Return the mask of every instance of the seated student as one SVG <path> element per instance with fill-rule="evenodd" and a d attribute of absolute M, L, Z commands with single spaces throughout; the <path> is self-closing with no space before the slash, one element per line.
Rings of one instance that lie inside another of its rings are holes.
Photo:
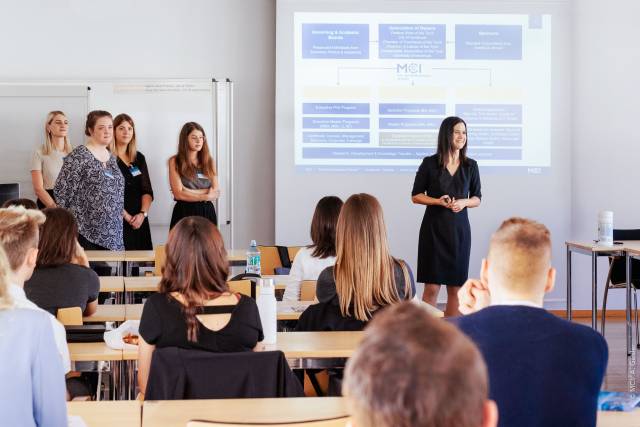
<path fill-rule="evenodd" d="M 317 280 L 322 270 L 335 264 L 335 229 L 339 214 L 343 203 L 341 199 L 335 196 L 329 196 L 321 198 L 316 206 L 312 221 L 310 234 L 313 243 L 306 247 L 301 248 L 295 256 L 290 272 L 291 281 L 286 285 L 283 300 L 290 301 L 298 301 L 300 297 L 300 287 L 301 281 L 310 280 Z"/>
<path fill-rule="evenodd" d="M 16 307 L 8 293 L 9 261 L 0 245 L 0 361 L 0 413 L 2 417 L 1 425 L 12 426 L 67 426 L 67 411 L 65 401 L 64 372 L 57 351 L 49 315 L 41 311 Z"/>
<path fill-rule="evenodd" d="M 226 281 L 228 276 L 228 260 L 222 237 L 216 226 L 206 218 L 193 216 L 181 219 L 170 232 L 166 246 L 166 260 L 158 292 L 147 299 L 143 309 L 139 329 L 140 337 L 138 359 L 138 382 L 143 395 L 146 388 L 153 351 L 157 347 L 175 347 L 205 350 L 216 352 L 231 352 L 252 351 L 264 337 L 256 303 L 252 298 L 230 292 Z"/>
<path fill-rule="evenodd" d="M 490 393 L 500 408 L 500 426 L 596 426 L 597 399 L 607 364 L 608 350 L 606 342 L 600 334 L 588 327 L 563 320 L 543 310 L 543 295 L 553 289 L 556 272 L 551 266 L 551 246 L 550 233 L 544 225 L 523 218 L 512 218 L 505 221 L 492 236 L 487 259 L 482 261 L 481 280 L 470 279 L 459 291 L 460 311 L 467 315 L 452 320 L 479 346 L 489 369 Z"/>
<path fill-rule="evenodd" d="M 413 297 L 415 293 L 415 287 L 409 268 L 404 262 L 396 260 L 389 254 L 385 225 L 381 206 L 373 196 L 366 194 L 357 194 L 350 196 L 342 208 L 338 219 L 336 231 L 336 251 L 337 255 L 335 267 L 329 267 L 322 272 L 318 280 L 316 291 L 319 304 L 311 305 L 302 314 L 295 329 L 302 331 L 361 330 L 379 308 Z"/>
<path fill-rule="evenodd" d="M 488 400 L 487 370 L 479 351 L 471 341 L 454 327 L 439 319 L 433 317 L 423 308 L 411 302 L 403 302 L 387 309 L 373 319 L 365 330 L 364 337 L 346 366 L 343 387 L 343 393 L 355 427 L 496 427 L 498 412 L 495 402 Z"/>
<path fill-rule="evenodd" d="M 19 198 L 15 199 L 11 199 L 6 201 L 2 204 L 2 208 L 6 208 L 12 206 L 22 206 L 27 209 L 38 209 L 37 204 L 33 201 L 31 199 L 25 198 Z"/>
<path fill-rule="evenodd" d="M 40 232 L 39 250 L 35 269 L 30 279 L 25 283 L 24 288 L 27 298 L 42 308 L 55 315 L 59 308 L 80 307 L 86 317 L 96 312 L 100 284 L 98 275 L 88 267 L 88 262 L 84 251 L 78 242 L 78 230 L 73 214 L 64 208 L 48 208 L 43 211 L 46 217 L 46 221 L 42 226 Z"/>
<path fill-rule="evenodd" d="M 44 311 L 26 297 L 23 287 L 25 281 L 30 278 L 36 265 L 38 251 L 39 227 L 45 220 L 44 214 L 37 210 L 27 209 L 21 207 L 0 208 L 0 243 L 8 257 L 11 270 L 8 288 L 8 292 L 13 301 L 14 307 Z M 50 323 L 52 324 L 55 340 L 65 373 L 70 370 L 70 362 L 65 329 L 51 314 L 47 313 Z"/>

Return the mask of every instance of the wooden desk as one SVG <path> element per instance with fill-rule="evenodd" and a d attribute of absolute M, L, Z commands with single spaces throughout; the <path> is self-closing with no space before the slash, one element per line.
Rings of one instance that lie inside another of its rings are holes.
<path fill-rule="evenodd" d="M 110 322 L 123 322 L 125 319 L 125 306 L 120 304 L 106 304 L 104 305 L 98 305 L 96 311 L 92 316 L 83 316 L 83 322 L 87 322 L 89 323 L 93 322 L 97 323 Z"/>
<path fill-rule="evenodd" d="M 597 414 L 597 427 L 636 427 L 640 426 L 640 409 L 635 409 L 634 411 L 628 412 L 604 411 L 599 411 Z"/>
<path fill-rule="evenodd" d="M 98 342 L 96 343 L 68 343 L 69 352 L 71 361 L 121 361 L 123 357 L 123 351 L 110 349 L 104 342 Z"/>
<path fill-rule="evenodd" d="M 138 276 L 136 277 L 126 277 L 124 280 L 124 284 L 125 292 L 157 292 L 159 283 L 162 277 L 158 276 Z"/>
<path fill-rule="evenodd" d="M 87 250 L 85 252 L 89 261 L 92 262 L 125 262 L 125 251 L 93 250 Z"/>
<path fill-rule="evenodd" d="M 99 276 L 100 286 L 100 292 L 124 292 L 124 277 L 120 276 Z"/>
<path fill-rule="evenodd" d="M 213 420 L 223 422 L 262 422 L 281 423 L 347 416 L 346 404 L 341 397 L 306 397 L 302 398 L 233 399 L 199 400 L 144 401 L 142 427 L 184 427 L 189 420 L 196 419 Z"/>
<path fill-rule="evenodd" d="M 68 415 L 80 416 L 88 427 L 109 427 L 113 426 L 124 427 L 139 427 L 141 424 L 142 406 L 140 401 L 103 401 L 97 402 L 91 401 L 89 402 L 67 402 L 67 409 Z"/>

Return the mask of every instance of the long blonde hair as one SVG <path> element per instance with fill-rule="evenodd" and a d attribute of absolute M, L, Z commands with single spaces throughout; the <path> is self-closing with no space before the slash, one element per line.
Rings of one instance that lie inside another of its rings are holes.
<path fill-rule="evenodd" d="M 125 151 L 129 161 L 131 163 L 135 162 L 137 153 L 137 142 L 136 138 L 135 125 L 131 117 L 125 113 L 121 113 L 113 119 L 113 126 L 114 132 L 112 141 L 109 146 L 109 150 L 116 156 L 118 156 L 117 144 L 116 137 L 116 130 L 118 126 L 124 122 L 126 122 L 133 128 L 133 133 L 131 141 L 128 143 Z"/>
<path fill-rule="evenodd" d="M 11 269 L 10 268 L 9 261 L 1 244 L 0 247 L 0 310 L 5 309 L 12 307 L 13 303 L 8 292 L 8 276 Z"/>
<path fill-rule="evenodd" d="M 334 277 L 341 310 L 343 316 L 352 316 L 361 321 L 368 321 L 376 309 L 402 300 L 397 290 L 394 275 L 394 260 L 389 252 L 386 229 L 381 206 L 376 198 L 368 194 L 362 193 L 350 196 L 341 209 L 336 228 L 336 263 L 334 269 Z M 406 282 L 405 289 L 411 286 Z"/>
<path fill-rule="evenodd" d="M 57 115 L 61 115 L 67 118 L 64 112 L 57 110 L 55 110 L 48 113 L 45 123 L 44 129 L 45 133 L 45 141 L 42 147 L 42 155 L 48 155 L 52 153 L 52 152 L 56 150 L 52 140 L 52 136 L 48 129 L 48 127 Z M 68 136 L 64 136 L 64 145 L 63 152 L 66 154 L 70 154 L 73 148 L 69 141 Z"/>

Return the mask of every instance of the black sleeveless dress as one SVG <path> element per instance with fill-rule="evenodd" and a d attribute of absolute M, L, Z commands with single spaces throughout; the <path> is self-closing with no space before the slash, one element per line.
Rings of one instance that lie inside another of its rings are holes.
<path fill-rule="evenodd" d="M 124 203 L 125 210 L 131 215 L 134 216 L 140 212 L 142 207 L 142 196 L 148 193 L 153 199 L 153 191 L 147 166 L 145 157 L 141 152 L 137 152 L 135 161 L 128 165 L 119 158 L 117 161 L 121 172 L 125 180 Z M 125 250 L 153 250 L 149 221 L 146 217 L 139 229 L 135 229 L 127 222 L 123 220 L 123 237 Z"/>
<path fill-rule="evenodd" d="M 417 281 L 423 283 L 462 286 L 468 277 L 471 242 L 471 233 L 467 207 L 458 214 L 442 206 L 427 206 L 422 222 L 419 235 Z M 446 195 L 460 199 L 475 197 L 481 198 L 481 186 L 478 166 L 476 160 L 468 159 L 466 164 L 461 164 L 452 176 L 447 169 L 440 166 L 437 154 L 425 158 L 417 171 L 411 196 L 427 192 L 430 197 L 437 198 Z"/>

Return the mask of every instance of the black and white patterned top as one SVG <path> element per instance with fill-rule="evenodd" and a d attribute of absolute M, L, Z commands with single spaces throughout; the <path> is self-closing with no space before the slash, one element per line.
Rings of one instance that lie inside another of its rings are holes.
<path fill-rule="evenodd" d="M 122 213 L 124 208 L 124 179 L 117 164 L 116 156 L 111 155 L 105 166 L 94 156 L 86 146 L 82 145 L 77 147 L 64 159 L 64 163 L 56 181 L 54 191 L 56 203 L 60 206 L 69 209 L 73 214 L 78 224 L 79 233 L 91 242 L 111 250 L 124 250 Z"/>

